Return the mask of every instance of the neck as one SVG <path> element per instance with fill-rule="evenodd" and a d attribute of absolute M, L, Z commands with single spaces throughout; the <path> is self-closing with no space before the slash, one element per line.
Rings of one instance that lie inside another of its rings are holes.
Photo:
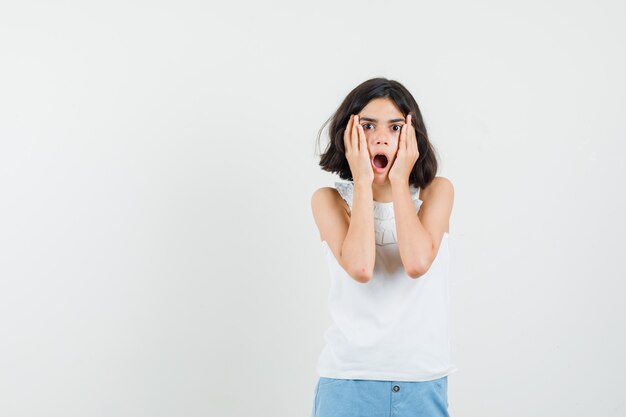
<path fill-rule="evenodd" d="M 382 183 L 377 183 L 375 180 L 372 184 L 373 200 L 379 202 L 389 202 L 393 201 L 391 183 L 387 177 Z"/>

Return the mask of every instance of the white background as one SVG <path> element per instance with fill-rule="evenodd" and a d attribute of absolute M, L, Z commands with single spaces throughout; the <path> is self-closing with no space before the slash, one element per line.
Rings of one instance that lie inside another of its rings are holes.
<path fill-rule="evenodd" d="M 416 97 L 440 160 L 440 173 L 455 184 L 455 203 L 450 224 L 452 337 L 453 360 L 459 371 L 448 378 L 451 416 L 625 416 L 624 378 L 626 374 L 625 233 L 626 52 L 625 7 L 621 1 L 538 1 L 498 2 L 252 2 L 215 5 L 202 1 L 1 2 L 0 15 L 0 416 L 310 416 L 316 379 L 315 366 L 330 319 L 326 302 L 329 280 L 310 206 L 311 192 L 339 178 L 318 168 L 317 131 L 351 89 L 368 78 L 382 76 L 401 81 Z"/>

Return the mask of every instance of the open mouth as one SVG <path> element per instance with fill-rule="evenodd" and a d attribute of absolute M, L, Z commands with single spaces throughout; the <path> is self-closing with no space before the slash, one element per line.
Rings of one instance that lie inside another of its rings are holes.
<path fill-rule="evenodd" d="M 375 155 L 372 162 L 375 167 L 381 169 L 385 169 L 388 164 L 388 159 L 386 155 L 382 154 L 379 154 Z"/>

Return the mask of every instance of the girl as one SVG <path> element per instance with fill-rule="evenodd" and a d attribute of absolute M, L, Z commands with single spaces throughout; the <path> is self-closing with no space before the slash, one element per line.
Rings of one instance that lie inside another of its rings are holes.
<path fill-rule="evenodd" d="M 406 88 L 397 81 L 377 77 L 364 82 L 351 91 L 335 113 L 320 130 L 330 121 L 330 141 L 320 160 L 321 169 L 338 174 L 345 182 L 335 182 L 335 187 L 323 187 L 313 193 L 311 205 L 330 273 L 329 307 L 333 324 L 324 334 L 325 344 L 317 364 L 318 379 L 312 413 L 314 417 L 448 416 L 447 376 L 457 370 L 450 360 L 448 303 L 449 221 L 453 203 L 453 185 L 446 177 L 436 177 L 437 160 L 416 101 Z"/>

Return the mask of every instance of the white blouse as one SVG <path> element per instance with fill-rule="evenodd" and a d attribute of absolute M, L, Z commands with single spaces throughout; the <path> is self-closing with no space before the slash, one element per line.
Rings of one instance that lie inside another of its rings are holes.
<path fill-rule="evenodd" d="M 360 379 L 394 381 L 427 381 L 443 377 L 457 371 L 450 358 L 450 334 L 448 286 L 449 264 L 448 232 L 444 234 L 438 253 L 427 273 L 416 279 L 407 275 L 402 264 L 396 237 L 393 202 L 374 202 L 374 215 L 376 250 L 376 257 L 372 280 L 367 283 L 358 283 L 339 264 L 326 241 L 322 241 L 331 281 L 328 300 L 330 313 L 333 323 L 324 333 L 325 345 L 318 359 L 317 370 L 319 376 L 343 379 Z M 353 182 L 335 182 L 335 187 L 352 210 Z M 421 204 L 418 188 L 410 186 L 411 195 L 417 212 Z"/>

